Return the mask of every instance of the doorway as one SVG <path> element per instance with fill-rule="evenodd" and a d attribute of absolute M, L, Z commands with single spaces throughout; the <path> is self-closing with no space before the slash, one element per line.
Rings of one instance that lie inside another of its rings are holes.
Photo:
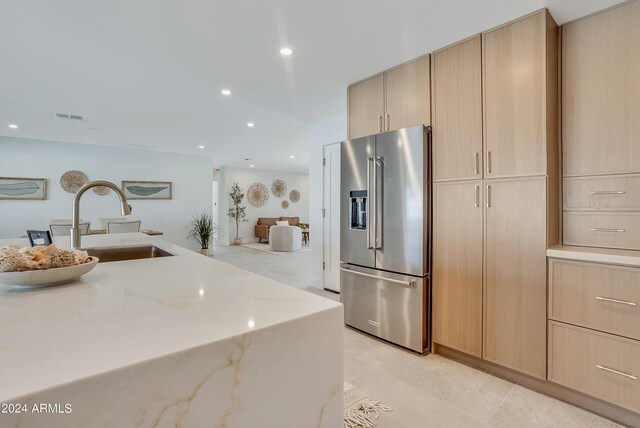
<path fill-rule="evenodd" d="M 336 292 L 340 292 L 340 143 L 323 146 L 323 287 L 328 290 Z"/>

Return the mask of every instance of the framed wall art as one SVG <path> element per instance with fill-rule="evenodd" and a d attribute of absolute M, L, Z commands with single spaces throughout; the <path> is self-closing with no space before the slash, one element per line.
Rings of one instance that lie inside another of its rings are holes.
<path fill-rule="evenodd" d="M 5 177 L 0 177 L 0 200 L 46 200 L 47 179 L 43 178 L 27 178 Z"/>
<path fill-rule="evenodd" d="M 122 188 L 127 199 L 134 200 L 146 199 L 151 200 L 168 200 L 172 199 L 172 182 L 140 181 L 122 181 Z"/>

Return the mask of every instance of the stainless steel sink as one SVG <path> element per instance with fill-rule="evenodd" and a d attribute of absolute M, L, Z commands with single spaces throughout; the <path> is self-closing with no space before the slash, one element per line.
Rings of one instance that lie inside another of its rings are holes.
<path fill-rule="evenodd" d="M 111 247 L 97 248 L 88 248 L 84 250 L 91 256 L 98 257 L 100 262 L 110 262 L 142 259 L 173 256 L 175 255 L 153 245 L 143 245 L 141 246 Z"/>

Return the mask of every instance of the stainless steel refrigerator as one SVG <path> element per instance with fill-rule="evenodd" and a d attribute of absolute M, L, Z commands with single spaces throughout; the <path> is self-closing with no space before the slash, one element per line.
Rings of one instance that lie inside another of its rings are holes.
<path fill-rule="evenodd" d="M 430 331 L 430 288 L 429 284 L 431 236 L 431 208 L 430 127 L 416 126 L 343 142 L 341 148 L 341 242 L 340 261 L 341 300 L 344 305 L 345 324 L 420 353 L 428 351 Z"/>

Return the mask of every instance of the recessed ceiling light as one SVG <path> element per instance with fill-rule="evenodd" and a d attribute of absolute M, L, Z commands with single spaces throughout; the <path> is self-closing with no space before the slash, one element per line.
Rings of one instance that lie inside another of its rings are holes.
<path fill-rule="evenodd" d="M 291 155 L 290 158 L 293 159 L 296 157 L 293 155 Z"/>
<path fill-rule="evenodd" d="M 289 56 L 292 55 L 293 51 L 291 48 L 287 47 L 284 47 L 280 49 L 280 51 L 281 55 L 285 56 Z"/>
<path fill-rule="evenodd" d="M 14 124 L 9 124 L 8 127 L 12 129 L 17 129 L 18 127 L 18 125 Z"/>
<path fill-rule="evenodd" d="M 253 164 L 250 165 L 251 169 L 252 168 L 256 166 Z"/>
<path fill-rule="evenodd" d="M 199 149 L 203 149 L 206 147 L 203 145 L 199 145 L 198 147 Z"/>
<path fill-rule="evenodd" d="M 247 127 L 252 128 L 256 125 L 252 122 L 247 122 Z"/>
<path fill-rule="evenodd" d="M 221 92 L 222 95 L 225 96 L 230 96 L 231 94 L 231 90 L 227 89 L 222 89 Z"/>

